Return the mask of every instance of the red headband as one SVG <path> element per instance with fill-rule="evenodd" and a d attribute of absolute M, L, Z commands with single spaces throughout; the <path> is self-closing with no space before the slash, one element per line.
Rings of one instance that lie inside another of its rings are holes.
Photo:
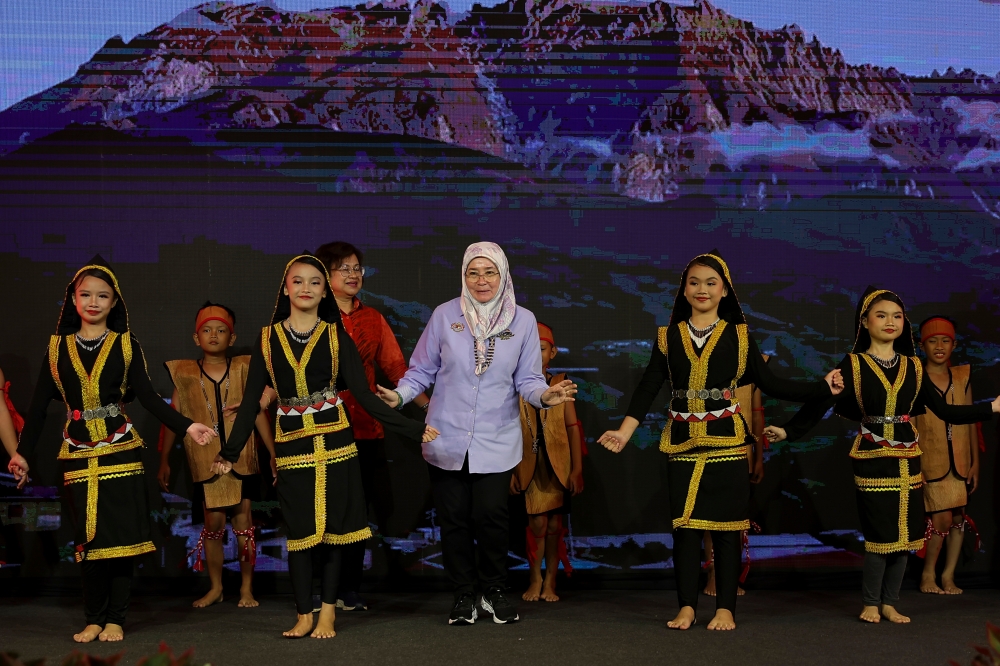
<path fill-rule="evenodd" d="M 939 317 L 935 317 L 925 322 L 921 327 L 920 333 L 921 335 L 921 342 L 931 337 L 942 335 L 948 337 L 954 342 L 956 337 L 954 325 L 949 320 Z"/>
<path fill-rule="evenodd" d="M 197 321 L 195 330 L 196 334 L 208 321 L 219 321 L 225 324 L 229 327 L 231 332 L 234 332 L 234 323 L 229 314 L 223 308 L 216 306 L 209 306 L 199 311 L 199 317 Z"/>
<path fill-rule="evenodd" d="M 540 341 L 544 341 L 549 343 L 553 347 L 555 347 L 554 336 L 552 329 L 544 324 L 539 323 L 537 326 L 538 328 Z"/>

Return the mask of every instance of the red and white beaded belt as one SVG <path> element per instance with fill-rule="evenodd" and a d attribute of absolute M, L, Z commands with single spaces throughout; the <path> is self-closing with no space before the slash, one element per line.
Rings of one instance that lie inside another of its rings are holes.
<path fill-rule="evenodd" d="M 104 439 L 94 442 L 85 442 L 71 438 L 64 430 L 64 440 L 72 447 L 79 449 L 94 449 L 112 445 L 120 440 L 132 430 L 132 423 L 128 421 Z"/>
<path fill-rule="evenodd" d="M 863 424 L 861 430 L 861 435 L 867 440 L 888 448 L 907 450 L 912 448 L 919 443 L 919 434 L 914 441 L 907 442 L 903 442 L 895 440 L 891 440 L 877 435 L 868 430 Z"/>
<path fill-rule="evenodd" d="M 335 408 L 343 402 L 337 394 L 328 399 L 307 405 L 277 405 L 277 416 L 300 416 L 309 414 L 313 414 Z"/>
<path fill-rule="evenodd" d="M 670 418 L 675 421 L 690 422 L 701 422 L 717 420 L 727 418 L 732 418 L 737 414 L 741 413 L 740 405 L 736 404 L 723 409 L 704 412 L 676 412 L 669 409 Z"/>

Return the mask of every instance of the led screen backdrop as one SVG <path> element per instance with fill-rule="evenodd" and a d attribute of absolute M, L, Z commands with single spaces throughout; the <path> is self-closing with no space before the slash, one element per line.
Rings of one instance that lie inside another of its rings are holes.
<path fill-rule="evenodd" d="M 915 323 L 936 312 L 958 319 L 961 342 L 955 360 L 974 364 L 973 395 L 985 399 L 1000 388 L 997 225 L 1000 220 L 1000 5 L 993 2 L 782 2 L 614 3 L 518 0 L 489 6 L 411 1 L 314 9 L 301 2 L 192 5 L 162 2 L 5 2 L 0 9 L 0 280 L 7 308 L 0 334 L 0 360 L 17 407 L 25 412 L 68 278 L 97 251 L 116 267 L 154 384 L 164 396 L 172 391 L 162 361 L 195 356 L 190 336 L 195 310 L 207 298 L 233 307 L 243 350 L 268 320 L 287 257 L 339 238 L 366 251 L 365 301 L 384 312 L 408 355 L 435 305 L 459 295 L 461 252 L 474 239 L 496 240 L 510 255 L 518 301 L 554 328 L 561 353 L 555 363 L 581 385 L 578 407 L 589 444 L 585 493 L 573 501 L 571 552 L 575 568 L 597 574 L 638 575 L 672 568 L 664 455 L 657 451 L 664 393 L 625 453 L 612 456 L 592 440 L 619 421 L 650 354 L 656 327 L 667 323 L 682 268 L 693 255 L 716 248 L 728 259 L 755 337 L 779 375 L 818 378 L 850 349 L 855 301 L 869 283 L 900 292 Z M 754 490 L 751 516 L 762 532 L 749 537 L 756 571 L 833 571 L 857 568 L 862 550 L 848 450 L 854 426 L 830 416 L 805 440 L 768 449 L 765 478 Z M 26 576 L 71 574 L 72 534 L 55 461 L 63 414 L 52 404 L 32 490 L 21 496 L 7 476 L 2 479 L 3 559 Z M 389 438 L 394 514 L 371 545 L 373 567 L 435 576 L 442 566 L 426 473 L 417 444 Z M 173 451 L 170 494 L 155 485 L 157 425 L 137 404 L 128 408 L 148 446 L 145 458 L 159 550 L 144 566 L 145 574 L 180 575 L 200 527 L 181 450 Z M 962 570 L 986 576 L 994 567 L 994 428 L 986 424 L 981 486 L 968 507 L 983 534 L 983 553 L 969 540 Z M 284 570 L 284 538 L 274 493 L 255 507 L 263 528 L 261 569 Z M 510 566 L 524 566 L 521 531 L 515 509 Z M 784 422 L 794 407 L 768 399 L 767 421 Z"/>

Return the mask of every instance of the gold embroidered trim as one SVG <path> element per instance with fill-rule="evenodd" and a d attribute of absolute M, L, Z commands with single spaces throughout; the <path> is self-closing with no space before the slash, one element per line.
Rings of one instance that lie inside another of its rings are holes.
<path fill-rule="evenodd" d="M 731 521 L 723 522 L 695 519 L 683 524 L 679 524 L 680 519 L 675 519 L 672 526 L 676 529 L 691 529 L 715 531 L 744 531 L 750 529 L 750 523 L 749 519 L 738 521 Z"/>
<path fill-rule="evenodd" d="M 899 540 L 892 543 L 874 543 L 866 541 L 865 546 L 866 551 L 881 554 L 910 550 L 916 550 L 922 547 L 924 543 L 924 539 L 910 540 L 908 525 L 909 497 L 911 490 L 916 489 L 922 486 L 923 477 L 921 473 L 914 475 L 909 475 L 909 462 L 905 459 L 899 459 L 900 478 L 872 478 L 854 477 L 859 490 L 868 491 L 895 491 L 899 493 L 898 530 Z M 866 483 L 868 487 L 858 484 L 859 481 Z M 891 488 L 883 484 L 892 484 Z"/>
<path fill-rule="evenodd" d="M 668 352 L 667 351 L 667 337 L 668 327 L 658 327 L 657 332 L 657 345 L 662 354 L 666 357 Z"/>
<path fill-rule="evenodd" d="M 107 360 L 118 334 L 112 331 L 108 335 L 104 341 L 91 373 L 87 373 L 83 366 L 75 343 L 66 335 L 68 354 L 75 372 L 80 382 L 84 409 L 97 409 L 103 405 L 100 396 L 100 378 Z M 107 437 L 106 421 L 102 419 L 92 419 L 85 422 L 88 432 L 94 441 L 100 440 Z"/>
<path fill-rule="evenodd" d="M 749 447 L 745 445 L 738 447 L 732 447 L 723 450 L 709 451 L 693 455 L 674 455 L 670 456 L 670 461 L 687 462 L 697 462 L 698 459 L 704 457 L 707 462 L 721 462 L 731 460 L 745 459 L 749 451 Z"/>
<path fill-rule="evenodd" d="M 862 357 L 882 384 L 886 392 L 885 417 L 896 416 L 896 405 L 899 392 L 905 379 L 908 357 L 903 356 L 899 357 L 899 366 L 895 382 L 891 386 L 880 366 L 868 355 L 864 353 Z M 883 426 L 883 437 L 890 440 L 894 439 L 894 424 L 888 423 Z"/>
<path fill-rule="evenodd" d="M 129 450 L 142 446 L 144 443 L 133 428 L 131 432 L 133 435 L 132 439 L 127 440 L 101 447 L 76 451 L 70 451 L 68 442 L 64 440 L 57 459 L 62 460 L 67 460 L 97 458 L 102 456 Z"/>
<path fill-rule="evenodd" d="M 311 547 L 321 542 L 325 533 L 326 521 L 326 498 L 327 466 L 324 464 L 314 465 L 315 473 L 315 486 L 314 509 L 316 531 L 314 535 L 300 539 L 292 540 L 287 540 L 287 550 L 292 551 L 303 550 Z M 313 451 L 314 460 L 323 461 L 326 454 L 334 453 L 338 450 L 328 452 L 325 448 L 325 440 L 322 435 L 313 436 L 314 453 Z"/>
<path fill-rule="evenodd" d="M 350 544 L 365 540 L 372 537 L 372 533 L 370 527 L 364 527 L 366 528 L 342 535 L 327 533 L 323 534 L 322 543 L 332 545 L 343 545 Z"/>
<path fill-rule="evenodd" d="M 884 294 L 891 294 L 895 296 L 895 294 L 888 290 L 876 290 L 869 295 L 863 302 L 861 310 L 862 315 L 864 315 L 873 301 L 878 297 Z"/>
<path fill-rule="evenodd" d="M 120 391 L 123 398 L 128 387 L 128 383 L 129 371 L 133 356 L 133 351 L 131 343 L 131 334 L 127 332 L 121 336 L 121 344 L 125 368 Z M 148 377 L 148 367 L 145 367 L 146 374 Z M 145 363 L 145 357 L 143 359 Z"/>
<path fill-rule="evenodd" d="M 91 549 L 82 553 L 76 553 L 76 561 L 79 562 L 85 559 L 89 560 L 106 559 L 134 556 L 156 551 L 156 546 L 150 541 L 146 541 L 141 543 L 129 546 L 119 546 L 107 548 Z"/>
<path fill-rule="evenodd" d="M 328 451 L 324 450 L 319 456 L 315 453 L 290 456 L 276 457 L 276 466 L 278 470 L 311 467 L 315 467 L 317 463 L 317 457 L 323 464 L 331 464 L 345 460 L 358 455 L 358 450 L 353 442 L 351 445 Z"/>
<path fill-rule="evenodd" d="M 310 393 L 308 389 L 305 373 L 313 351 L 327 325 L 325 321 L 321 321 L 307 343 L 300 360 L 296 360 L 284 331 L 284 327 L 280 324 L 275 324 L 274 329 L 287 361 L 293 370 L 295 377 L 297 398 L 307 397 Z"/>
<path fill-rule="evenodd" d="M 695 505 L 698 490 L 707 459 L 707 454 L 702 454 L 695 457 L 695 466 L 690 481 L 682 517 L 674 520 L 674 527 L 688 524 Z"/>
<path fill-rule="evenodd" d="M 737 324 L 736 328 L 738 339 L 738 369 L 733 384 L 736 385 L 745 373 L 747 364 L 749 346 L 748 333 L 748 328 L 746 324 Z"/>
<path fill-rule="evenodd" d="M 64 485 L 85 481 L 87 485 L 87 497 L 85 510 L 86 518 L 86 543 L 93 541 L 96 535 L 98 492 L 100 479 L 113 476 L 120 477 L 143 473 L 143 467 L 141 462 L 130 463 L 100 467 L 97 457 L 89 458 L 87 468 L 83 470 L 77 470 L 64 473 Z"/>

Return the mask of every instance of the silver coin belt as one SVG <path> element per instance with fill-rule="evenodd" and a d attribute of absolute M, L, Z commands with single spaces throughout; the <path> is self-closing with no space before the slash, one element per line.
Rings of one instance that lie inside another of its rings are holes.
<path fill-rule="evenodd" d="M 692 400 L 699 399 L 704 400 L 708 399 L 719 400 L 731 400 L 735 394 L 735 390 L 730 388 L 725 389 L 713 389 L 709 390 L 705 389 L 699 390 L 690 389 L 684 390 L 674 390 L 672 394 L 674 398 Z"/>
<path fill-rule="evenodd" d="M 72 421 L 102 419 L 116 417 L 122 414 L 122 407 L 118 404 L 110 404 L 96 409 L 80 410 L 71 410 L 67 412 L 67 418 Z"/>
<path fill-rule="evenodd" d="M 866 416 L 862 418 L 862 423 L 869 424 L 901 424 L 910 422 L 910 415 L 901 415 L 899 416 Z"/>
<path fill-rule="evenodd" d="M 332 387 L 321 391 L 315 392 L 308 396 L 299 398 L 299 397 L 283 399 L 277 401 L 280 406 L 291 407 L 305 407 L 321 403 L 334 398 L 337 396 L 337 391 Z"/>

